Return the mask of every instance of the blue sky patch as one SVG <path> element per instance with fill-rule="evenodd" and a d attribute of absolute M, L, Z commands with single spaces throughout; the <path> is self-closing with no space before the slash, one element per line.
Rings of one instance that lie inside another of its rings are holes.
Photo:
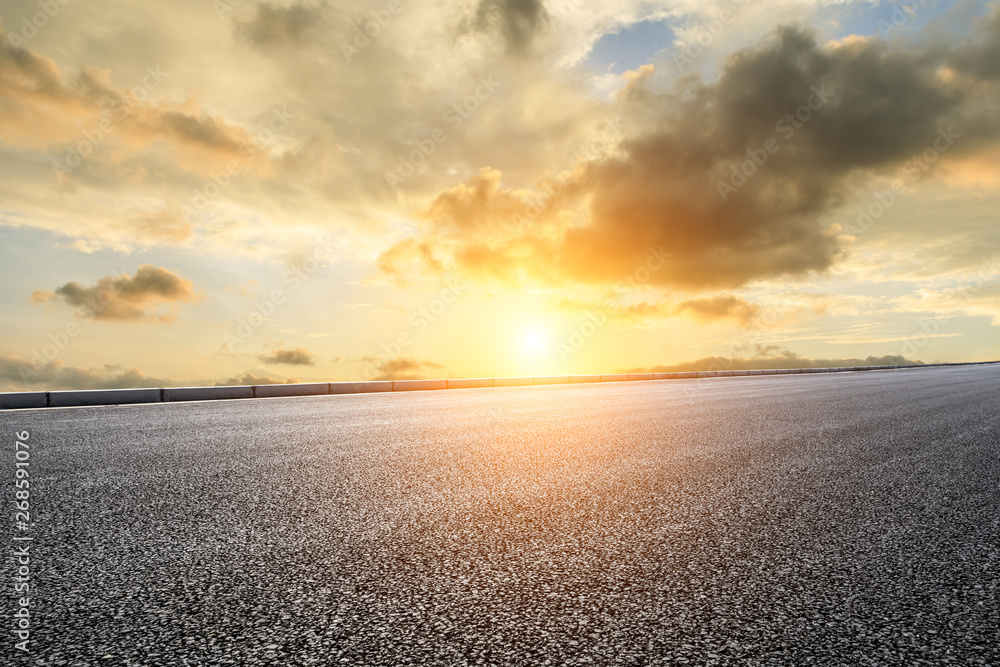
<path fill-rule="evenodd" d="M 675 41 L 675 35 L 668 20 L 650 20 L 636 23 L 615 33 L 605 34 L 596 42 L 587 60 L 587 64 L 598 68 L 603 71 L 618 73 L 635 69 L 652 61 L 654 55 L 670 46 Z"/>

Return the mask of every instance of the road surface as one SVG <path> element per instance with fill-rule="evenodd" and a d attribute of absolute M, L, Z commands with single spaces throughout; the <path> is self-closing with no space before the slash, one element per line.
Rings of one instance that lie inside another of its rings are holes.
<path fill-rule="evenodd" d="M 1000 365 L 878 372 L 535 387 L 4 412 L 1 471 L 8 512 L 0 664 L 45 665 L 774 665 L 1000 665 Z M 14 649 L 15 535 L 32 535 L 30 653 Z M 20 533 L 13 521 L 15 432 L 30 432 L 31 528 Z"/>

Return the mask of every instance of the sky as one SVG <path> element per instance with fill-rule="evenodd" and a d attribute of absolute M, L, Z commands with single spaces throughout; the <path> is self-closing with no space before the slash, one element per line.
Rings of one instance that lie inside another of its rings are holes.
<path fill-rule="evenodd" d="M 252 0 L 4 0 L 0 19 L 0 391 L 389 379 L 578 374 L 693 367 L 785 367 L 893 362 L 1000 360 L 1000 8 L 994 2 L 749 0 L 423 0 L 256 2 Z"/>

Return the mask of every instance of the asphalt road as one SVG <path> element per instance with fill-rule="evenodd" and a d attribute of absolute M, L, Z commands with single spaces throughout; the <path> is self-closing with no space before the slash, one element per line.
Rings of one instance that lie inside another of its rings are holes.
<path fill-rule="evenodd" d="M 0 664 L 74 665 L 646 665 L 877 665 L 1000 664 L 1000 365 L 822 375 L 665 381 L 4 412 L 0 471 L 7 515 Z M 14 650 L 13 534 L 14 436 L 30 432 L 32 613 L 31 653 Z"/>

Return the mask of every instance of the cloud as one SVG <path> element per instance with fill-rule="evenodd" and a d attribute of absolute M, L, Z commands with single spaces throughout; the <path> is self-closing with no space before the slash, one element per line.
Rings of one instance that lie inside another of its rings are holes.
<path fill-rule="evenodd" d="M 57 172 L 61 178 L 74 171 L 80 158 L 90 161 L 126 159 L 129 151 L 145 150 L 156 152 L 166 149 L 178 166 L 190 172 L 207 175 L 235 160 L 243 160 L 249 152 L 260 150 L 247 130 L 221 117 L 209 115 L 192 99 L 181 101 L 145 101 L 170 80 L 170 73 L 157 66 L 148 68 L 140 86 L 130 89 L 113 86 L 108 70 L 84 65 L 75 76 L 65 77 L 54 61 L 27 48 L 15 48 L 0 26 L 0 105 L 4 110 L 4 121 L 0 126 L 0 141 L 19 148 L 47 148 L 62 147 Z M 123 146 L 129 150 L 124 153 L 113 148 Z M 257 168 L 263 168 L 266 161 L 262 159 Z"/>
<path fill-rule="evenodd" d="M 81 316 L 110 321 L 133 321 L 155 319 L 169 322 L 170 316 L 158 315 L 148 308 L 163 304 L 173 307 L 180 303 L 196 301 L 200 297 L 194 293 L 193 284 L 170 270 L 146 264 L 139 267 L 134 276 L 126 274 L 115 277 L 102 277 L 95 285 L 87 287 L 75 282 L 66 283 L 53 291 L 37 290 L 31 296 L 36 303 L 61 302 L 79 309 Z"/>
<path fill-rule="evenodd" d="M 407 237 L 379 255 L 376 264 L 380 273 L 398 283 L 405 282 L 406 276 L 415 272 L 438 276 L 449 267 L 479 279 L 494 279 L 509 283 L 539 277 L 555 281 L 557 269 L 545 255 L 559 239 L 560 230 L 570 222 L 559 210 L 559 199 L 551 196 L 539 197 L 532 191 L 501 188 L 501 171 L 487 167 L 471 178 L 438 194 L 417 216 L 422 222 L 423 234 L 417 238 Z M 447 268 L 442 260 L 449 254 L 447 247 L 458 245 L 450 253 L 453 264 Z"/>
<path fill-rule="evenodd" d="M 477 31 L 496 34 L 502 39 L 508 52 L 517 55 L 524 55 L 529 51 L 536 37 L 548 24 L 549 15 L 540 0 L 479 0 L 472 25 Z"/>
<path fill-rule="evenodd" d="M 257 375 L 251 371 L 247 371 L 242 374 L 215 383 L 215 386 L 252 386 L 282 384 L 294 384 L 299 381 L 290 377 L 282 379 L 264 375 Z"/>
<path fill-rule="evenodd" d="M 68 390 L 148 388 L 202 385 L 205 381 L 195 382 L 148 376 L 140 368 L 109 364 L 90 367 L 65 365 L 59 360 L 49 361 L 39 358 L 29 360 L 13 355 L 0 355 L 0 386 L 5 391 L 45 391 Z M 233 377 L 215 382 L 214 386 L 293 384 L 299 382 L 294 377 L 281 378 L 261 375 L 249 370 Z"/>
<path fill-rule="evenodd" d="M 976 78 L 986 80 L 993 80 L 1000 79 L 1000 10 L 995 10 L 992 16 L 983 18 L 979 21 L 979 39 L 977 43 L 963 45 L 956 49 L 951 58 L 951 62 L 961 71 L 970 73 Z"/>
<path fill-rule="evenodd" d="M 292 350 L 284 349 L 276 349 L 269 354 L 261 355 L 257 358 L 266 363 L 272 364 L 301 365 L 314 366 L 316 363 L 316 358 L 314 354 L 303 348 L 297 348 Z"/>
<path fill-rule="evenodd" d="M 746 325 L 755 319 L 760 313 L 761 309 L 759 305 L 750 303 L 738 297 L 731 295 L 722 295 L 706 298 L 687 300 L 677 305 L 676 312 L 680 314 L 689 312 L 699 319 L 705 321 L 710 321 L 729 318 L 735 319 L 742 325 Z"/>
<path fill-rule="evenodd" d="M 801 356 L 785 349 L 779 355 L 767 356 L 756 355 L 750 358 L 736 358 L 712 356 L 689 362 L 669 365 L 659 365 L 649 368 L 637 368 L 622 372 L 638 373 L 651 372 L 655 373 L 718 370 L 742 370 L 852 367 L 866 366 L 922 364 L 920 360 L 911 360 L 899 355 L 870 356 L 866 358 L 830 359 L 812 359 Z M 763 353 L 773 352 L 775 348 L 770 345 Z"/>
<path fill-rule="evenodd" d="M 267 3 L 246 3 L 205 21 L 204 8 L 187 2 L 167 8 L 156 5 L 103 22 L 100 3 L 65 8 L 75 20 L 50 23 L 44 35 L 14 53 L 2 39 L 0 63 L 0 142 L 14 157 L 0 166 L 0 196 L 25 224 L 76 237 L 79 250 L 124 249 L 156 244 L 187 244 L 257 254 L 280 254 L 295 242 L 273 231 L 290 225 L 361 232 L 343 252 L 366 262 L 399 235 L 396 193 L 387 185 L 385 173 L 397 168 L 439 128 L 448 137 L 401 188 L 407 208 L 453 182 L 449 173 L 467 173 L 494 161 L 510 175 L 520 166 L 534 170 L 577 141 L 581 119 L 593 119 L 598 106 L 576 81 L 558 80 L 514 58 L 497 58 L 490 45 L 504 40 L 504 25 L 516 43 L 519 24 L 535 25 L 544 12 L 539 4 L 487 3 L 479 13 L 479 2 L 407 3 L 386 22 L 383 3 L 273 0 Z M 56 34 L 81 35 L 68 27 L 78 21 L 129 38 L 129 58 L 107 52 L 108 40 L 81 40 L 59 49 L 58 65 L 46 56 Z M 472 116 L 459 118 L 452 107 L 476 95 L 484 79 L 501 84 Z M 143 221 L 176 204 L 187 215 L 163 231 Z M 80 165 L 52 178 L 52 160 L 64 163 L 81 143 L 88 155 Z M 149 91 L 134 97 L 131 87 L 144 81 L 146 62 L 164 78 Z M 185 33 L 198 48 L 185 48 L 165 35 Z M 374 10 L 379 16 L 377 37 L 367 38 Z M 558 115 L 529 112 L 534 107 L 560 110 Z M 459 38 L 453 29 L 464 22 L 469 30 Z M 483 32 L 472 27 L 478 11 Z M 284 124 L 286 103 L 293 119 Z M 99 62 L 102 69 L 79 66 Z"/>
<path fill-rule="evenodd" d="M 634 74 L 616 104 L 625 137 L 610 156 L 580 161 L 565 172 L 554 194 L 540 184 L 531 192 L 501 187 L 501 172 L 492 168 L 441 192 L 421 215 L 422 225 L 414 239 L 438 264 L 474 277 L 498 277 L 514 285 L 527 279 L 541 284 L 611 284 L 642 266 L 651 248 L 662 247 L 673 256 L 649 284 L 692 291 L 732 289 L 760 280 L 805 276 L 830 269 L 847 251 L 831 216 L 850 198 L 854 184 L 874 175 L 889 177 L 988 149 L 1000 139 L 1000 123 L 990 110 L 1000 102 L 996 75 L 983 60 L 1000 45 L 996 19 L 960 46 L 941 45 L 928 36 L 916 45 L 862 38 L 821 45 L 812 31 L 795 25 L 778 28 L 770 38 L 730 56 L 713 81 L 687 76 L 668 86 L 651 67 Z M 528 215 L 530 201 L 544 199 L 543 207 Z M 382 256 L 381 270 L 391 272 L 392 257 Z M 931 163 L 913 163 L 928 151 L 933 152 Z"/>
<path fill-rule="evenodd" d="M 0 382 L 6 382 L 9 391 L 52 390 L 115 389 L 128 388 L 176 386 L 175 382 L 168 379 L 147 376 L 141 369 L 109 364 L 94 367 L 74 366 L 67 366 L 58 360 L 47 362 L 39 358 L 33 362 L 13 355 L 0 355 Z"/>
<path fill-rule="evenodd" d="M 363 360 L 373 364 L 377 373 L 372 379 L 380 381 L 391 380 L 405 380 L 424 379 L 427 377 L 420 371 L 443 369 L 444 366 L 428 360 L 420 360 L 413 358 L 401 358 L 387 359 L 370 357 Z"/>
<path fill-rule="evenodd" d="M 433 256 L 434 248 L 430 241 L 419 242 L 412 238 L 408 238 L 399 242 L 390 248 L 380 253 L 375 262 L 380 274 L 396 285 L 405 285 L 409 283 L 408 277 L 414 268 L 418 271 L 435 275 L 440 275 L 443 269 L 442 263 Z"/>
<path fill-rule="evenodd" d="M 600 312 L 615 320 L 625 323 L 654 320 L 661 320 L 684 315 L 690 315 L 703 322 L 731 319 L 744 326 L 756 321 L 762 310 L 761 306 L 730 294 L 725 294 L 710 297 L 685 300 L 678 303 L 667 300 L 651 302 L 621 303 L 612 297 L 602 302 L 582 301 L 571 299 L 560 299 L 554 302 L 555 307 L 570 312 L 584 314 L 591 312 Z"/>
<path fill-rule="evenodd" d="M 169 205 L 161 209 L 137 215 L 132 217 L 121 224 L 121 228 L 131 236 L 150 241 L 164 241 L 177 243 L 185 241 L 192 237 L 193 226 L 179 206 L 175 205 Z"/>
<path fill-rule="evenodd" d="M 913 294 L 903 296 L 897 299 L 897 307 L 900 311 L 910 313 L 916 312 L 929 313 L 946 320 L 959 314 L 990 317 L 994 326 L 1000 326 L 1000 282 L 994 277 L 976 277 L 957 287 L 942 287 L 934 289 L 919 289 Z M 993 263 L 994 267 L 999 266 L 995 257 Z"/>
<path fill-rule="evenodd" d="M 665 319 L 676 315 L 676 306 L 669 301 L 649 302 L 640 302 L 628 304 L 621 303 L 613 298 L 609 298 L 603 301 L 593 301 L 563 298 L 553 301 L 554 307 L 567 312 L 583 316 L 589 313 L 599 313 L 615 321 L 625 323 L 631 323 L 652 320 Z"/>
<path fill-rule="evenodd" d="M 262 1 L 256 7 L 255 13 L 249 21 L 238 24 L 237 32 L 256 46 L 263 47 L 291 44 L 300 44 L 308 32 L 324 19 L 320 6 L 309 6 L 302 4 L 293 4 L 282 6 Z"/>

